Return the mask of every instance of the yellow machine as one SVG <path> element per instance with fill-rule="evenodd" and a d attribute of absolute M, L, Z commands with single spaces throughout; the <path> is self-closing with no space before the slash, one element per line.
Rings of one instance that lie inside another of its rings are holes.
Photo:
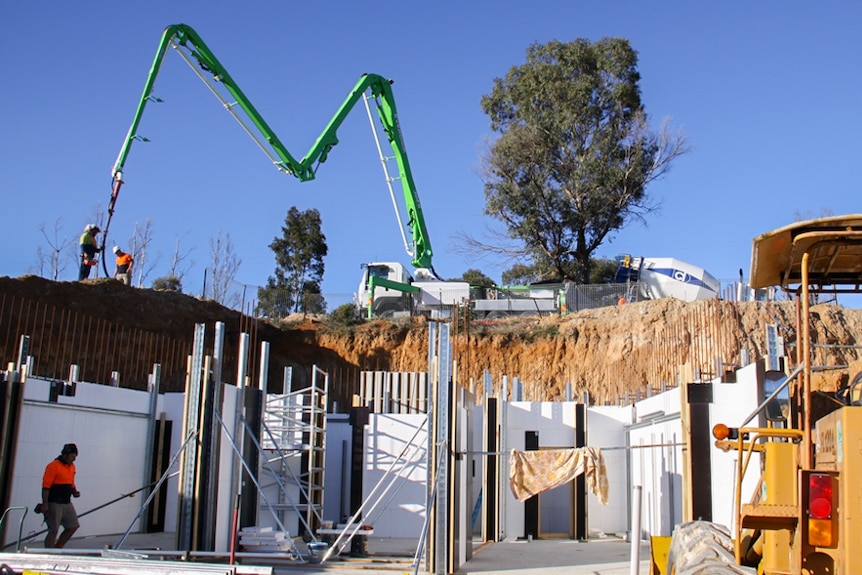
<path fill-rule="evenodd" d="M 812 391 L 812 340 L 809 320 L 813 298 L 820 293 L 862 293 L 862 213 L 800 222 L 754 238 L 750 286 L 757 289 L 776 286 L 795 294 L 798 307 L 794 369 L 761 406 L 768 426 L 731 428 L 719 423 L 713 430 L 718 448 L 736 451 L 735 519 L 732 531 L 699 520 L 677 526 L 670 547 L 666 573 L 679 575 L 702 573 L 751 573 L 803 575 L 862 575 L 862 372 L 850 379 L 834 396 Z M 741 484 L 746 473 L 760 473 L 760 481 L 751 500 L 743 502 Z"/>

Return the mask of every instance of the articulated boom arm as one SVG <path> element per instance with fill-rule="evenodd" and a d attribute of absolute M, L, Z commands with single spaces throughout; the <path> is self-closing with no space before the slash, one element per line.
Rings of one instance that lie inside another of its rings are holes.
<path fill-rule="evenodd" d="M 108 218 L 103 237 L 103 247 L 107 237 L 107 230 L 121 186 L 124 167 L 133 142 L 137 139 L 146 140 L 138 134 L 138 128 L 147 103 L 156 100 L 151 94 L 168 47 L 174 47 L 258 145 L 280 171 L 306 181 L 314 179 L 318 165 L 326 160 L 331 149 L 338 143 L 337 130 L 358 101 L 364 97 L 375 100 L 378 115 L 397 163 L 408 218 L 407 225 L 411 230 L 412 246 L 406 246 L 415 267 L 431 269 L 432 249 L 402 138 L 390 81 L 376 74 L 366 74 L 361 77 L 309 151 L 299 162 L 293 157 L 211 51 L 192 28 L 183 24 L 176 24 L 165 29 L 144 87 L 135 115 L 112 170 L 112 194 L 108 209 Z M 221 94 L 225 89 L 229 94 L 229 98 Z"/>

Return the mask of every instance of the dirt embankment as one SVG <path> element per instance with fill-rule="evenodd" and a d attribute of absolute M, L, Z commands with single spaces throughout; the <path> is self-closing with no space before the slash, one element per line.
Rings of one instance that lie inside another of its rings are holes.
<path fill-rule="evenodd" d="M 498 390 L 503 375 L 521 378 L 527 400 L 562 399 L 567 381 L 575 393 L 589 392 L 595 402 L 616 401 L 619 396 L 677 383 L 681 364 L 690 366 L 682 377 L 713 377 L 766 353 L 766 325 L 774 325 L 791 353 L 795 353 L 795 307 L 793 303 L 735 302 L 716 301 L 685 303 L 669 299 L 584 311 L 560 317 L 455 322 L 451 328 L 457 379 L 462 385 L 482 387 L 483 371 L 489 370 Z M 215 303 L 176 293 L 130 288 L 108 279 L 83 282 L 54 282 L 31 276 L 0 279 L 0 361 L 12 361 L 20 333 L 65 329 L 72 346 L 83 346 L 89 337 L 83 321 L 63 327 L 55 318 L 63 313 L 119 324 L 126 328 L 187 341 L 189 353 L 195 324 L 225 322 L 226 355 L 236 352 L 234 342 L 240 332 L 253 332 L 255 340 L 271 342 L 270 376 L 280 384 L 280 370 L 284 365 L 309 366 L 314 363 L 340 375 L 348 389 L 358 370 L 426 371 L 429 344 L 424 320 L 398 322 L 374 321 L 347 328 L 324 318 L 291 317 L 277 325 L 253 321 Z M 852 348 L 862 336 L 862 311 L 833 305 L 817 306 L 813 334 L 816 343 L 846 346 L 833 349 L 817 348 L 816 364 L 841 366 L 859 358 L 858 351 Z M 41 345 L 52 340 L 40 337 Z"/>
<path fill-rule="evenodd" d="M 767 354 L 767 325 L 773 325 L 789 354 L 796 354 L 795 303 L 787 303 L 709 301 L 690 303 L 669 299 L 578 312 L 566 317 L 518 318 L 457 324 L 453 326 L 453 355 L 458 364 L 456 372 L 460 383 L 481 392 L 484 370 L 489 371 L 498 391 L 504 374 L 521 379 L 526 400 L 561 400 L 568 382 L 577 396 L 587 391 L 596 403 L 614 402 L 626 394 L 645 393 L 648 387 L 655 391 L 678 383 L 681 378 L 713 378 Z M 317 343 L 349 361 L 368 369 L 425 370 L 427 362 L 427 332 L 421 324 L 394 324 L 381 321 L 363 326 L 348 336 L 317 331 Z M 836 348 L 817 348 L 815 364 L 822 366 L 845 365 L 860 358 L 859 350 L 841 346 L 855 346 L 862 335 L 862 311 L 833 305 L 816 306 L 812 336 L 817 344 L 837 344 Z"/>

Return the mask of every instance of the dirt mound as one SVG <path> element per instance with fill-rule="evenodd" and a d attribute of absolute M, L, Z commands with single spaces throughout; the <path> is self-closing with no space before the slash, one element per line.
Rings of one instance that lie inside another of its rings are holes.
<path fill-rule="evenodd" d="M 683 379 L 720 377 L 739 365 L 767 354 L 766 325 L 772 325 L 790 354 L 795 354 L 795 304 L 787 303 L 705 301 L 689 303 L 668 299 L 577 312 L 566 317 L 522 318 L 475 321 L 462 317 L 450 324 L 458 383 L 482 391 L 485 370 L 490 373 L 499 391 L 503 375 L 519 378 L 524 383 L 525 399 L 544 400 L 562 399 L 567 382 L 577 395 L 587 391 L 596 403 L 613 402 L 622 396 L 675 385 Z M 358 370 L 419 371 L 427 370 L 428 342 L 424 319 L 393 322 L 378 320 L 350 327 L 336 324 L 326 318 L 293 316 L 277 325 L 249 318 L 216 303 L 174 292 L 131 288 L 113 280 L 101 279 L 82 282 L 54 282 L 33 276 L 18 278 L 0 277 L 0 360 L 8 362 L 15 357 L 19 335 L 65 330 L 65 344 L 84 348 L 93 337 L 93 321 L 104 331 L 116 334 L 116 326 L 183 342 L 184 354 L 190 353 L 195 323 L 206 323 L 209 334 L 217 320 L 225 323 L 226 357 L 236 353 L 239 333 L 252 333 L 254 350 L 260 341 L 270 341 L 270 388 L 280 392 L 283 367 L 290 365 L 301 370 L 315 364 L 334 375 L 343 402 L 353 394 Z M 862 310 L 846 309 L 832 304 L 815 307 L 814 340 L 817 344 L 839 344 L 835 348 L 817 347 L 816 365 L 841 366 L 860 358 L 855 346 L 862 333 Z M 87 355 L 87 361 L 109 364 L 101 345 Z M 50 338 L 39 337 L 41 346 L 57 346 Z M 42 349 L 41 356 L 48 358 L 51 350 Z M 133 355 L 136 349 L 123 349 L 124 354 Z M 60 323 L 57 317 L 77 318 Z"/>
<path fill-rule="evenodd" d="M 166 379 L 165 391 L 175 391 L 183 388 L 186 356 L 192 353 L 196 324 L 205 324 L 207 353 L 212 353 L 215 322 L 224 323 L 225 360 L 223 370 L 225 381 L 235 379 L 240 333 L 250 333 L 250 353 L 249 364 L 252 383 L 257 381 L 260 341 L 270 342 L 269 372 L 280 376 L 284 366 L 322 365 L 328 368 L 344 366 L 342 360 L 330 350 L 320 348 L 315 342 L 313 322 L 295 323 L 291 329 L 282 329 L 263 321 L 258 321 L 212 301 L 203 300 L 177 292 L 132 288 L 112 279 L 97 279 L 80 282 L 54 282 L 33 275 L 19 278 L 0 277 L 0 360 L 8 362 L 17 358 L 20 335 L 31 335 L 30 353 L 38 358 L 34 371 L 40 376 L 65 378 L 70 364 L 80 365 L 85 381 L 108 382 L 113 370 L 123 371 L 122 386 L 144 389 L 153 362 L 162 363 L 172 371 L 162 374 Z M 281 377 L 277 377 L 276 391 L 281 390 Z"/>

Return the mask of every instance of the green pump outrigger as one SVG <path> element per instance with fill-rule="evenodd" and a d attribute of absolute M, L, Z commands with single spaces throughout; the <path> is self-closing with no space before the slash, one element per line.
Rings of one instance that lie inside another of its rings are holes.
<path fill-rule="evenodd" d="M 168 47 L 175 49 L 273 163 L 279 171 L 295 176 L 301 181 L 314 180 L 319 164 L 326 160 L 332 148 L 338 143 L 337 130 L 358 101 L 362 98 L 371 123 L 405 248 L 417 270 L 426 270 L 434 278 L 431 244 L 409 164 L 399 124 L 390 80 L 374 74 L 363 74 L 307 154 L 298 162 L 289 152 L 197 33 L 186 24 L 176 24 L 165 28 L 132 122 L 112 170 L 112 189 L 102 243 L 103 254 L 107 242 L 108 230 L 123 180 L 123 170 L 133 142 L 137 140 L 149 141 L 137 133 L 144 110 L 150 101 L 161 102 L 151 94 Z M 390 157 L 385 155 L 370 111 L 369 100 L 375 101 L 377 114 L 393 153 Z M 411 238 L 407 238 L 392 185 L 392 181 L 400 181 L 408 218 L 406 226 L 410 228 Z M 396 178 L 389 175 L 388 162 L 392 159 L 396 160 L 399 174 Z M 104 256 L 103 269 L 108 274 Z"/>

